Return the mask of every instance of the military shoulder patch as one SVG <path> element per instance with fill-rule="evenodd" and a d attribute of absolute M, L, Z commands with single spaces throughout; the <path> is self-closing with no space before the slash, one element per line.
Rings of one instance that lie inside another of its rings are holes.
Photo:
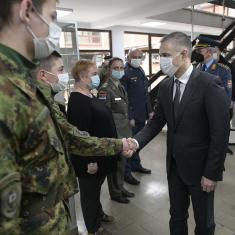
<path fill-rule="evenodd" d="M 1 178 L 0 187 L 1 192 L 0 195 L 1 204 L 0 213 L 6 218 L 11 219 L 17 216 L 19 212 L 20 208 L 22 192 L 21 183 L 18 178 L 19 178 L 18 173 L 14 173 L 10 175 L 9 175 L 2 179 Z"/>
<path fill-rule="evenodd" d="M 231 90 L 232 86 L 232 80 L 228 80 L 227 83 L 228 88 L 230 88 Z"/>
<path fill-rule="evenodd" d="M 107 98 L 107 92 L 103 90 L 102 90 L 98 92 L 98 99 L 102 100 L 106 100 Z"/>

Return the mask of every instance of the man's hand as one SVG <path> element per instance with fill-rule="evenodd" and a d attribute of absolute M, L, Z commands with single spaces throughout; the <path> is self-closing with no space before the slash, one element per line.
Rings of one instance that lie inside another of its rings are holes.
<path fill-rule="evenodd" d="M 201 180 L 201 184 L 202 190 L 209 193 L 209 192 L 214 191 L 217 183 L 216 181 L 213 181 L 203 176 Z"/>
<path fill-rule="evenodd" d="M 135 127 L 135 120 L 133 119 L 132 118 L 129 122 L 130 127 L 133 128 Z"/>
<path fill-rule="evenodd" d="M 138 148 L 138 146 L 136 142 L 133 138 L 128 138 L 127 140 L 130 148 L 134 151 L 136 152 Z"/>
<path fill-rule="evenodd" d="M 97 173 L 98 169 L 98 166 L 96 162 L 94 163 L 89 163 L 87 166 L 87 173 L 92 174 L 93 174 Z"/>
<path fill-rule="evenodd" d="M 134 145 L 130 139 L 130 138 L 128 139 L 124 138 L 122 139 L 123 145 L 123 155 L 128 158 L 132 157 L 132 156 L 136 150 L 136 144 Z"/>

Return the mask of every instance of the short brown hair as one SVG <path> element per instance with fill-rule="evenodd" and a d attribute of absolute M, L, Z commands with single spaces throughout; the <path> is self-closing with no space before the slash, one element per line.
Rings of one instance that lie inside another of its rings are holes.
<path fill-rule="evenodd" d="M 123 63 L 124 63 L 122 59 L 118 57 L 114 57 L 110 59 L 109 62 L 108 66 L 110 69 L 112 65 L 115 61 L 119 61 Z"/>
<path fill-rule="evenodd" d="M 3 27 L 9 24 L 12 17 L 12 9 L 13 5 L 22 1 L 23 0 L 0 0 L 1 1 L 0 8 L 0 32 L 3 28 Z M 42 9 L 42 6 L 46 0 L 32 0 L 32 2 L 35 8 L 41 13 Z"/>
<path fill-rule="evenodd" d="M 74 66 L 72 69 L 72 75 L 75 80 L 75 81 L 79 81 L 80 80 L 80 76 L 82 76 L 88 72 L 88 71 L 91 67 L 96 66 L 96 63 L 92 61 L 88 60 L 79 60 Z"/>

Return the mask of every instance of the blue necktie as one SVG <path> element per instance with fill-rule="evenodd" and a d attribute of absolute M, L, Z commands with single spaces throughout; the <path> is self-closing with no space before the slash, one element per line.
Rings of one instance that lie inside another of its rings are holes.
<path fill-rule="evenodd" d="M 203 64 L 202 69 L 202 71 L 206 71 L 207 67 L 206 64 Z"/>

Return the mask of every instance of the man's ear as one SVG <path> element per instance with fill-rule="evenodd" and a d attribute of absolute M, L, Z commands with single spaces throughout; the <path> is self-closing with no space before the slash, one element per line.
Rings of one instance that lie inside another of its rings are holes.
<path fill-rule="evenodd" d="M 19 16 L 21 21 L 27 25 L 28 25 L 31 19 L 31 17 L 33 13 L 33 7 L 32 0 L 22 0 L 19 7 Z"/>
<path fill-rule="evenodd" d="M 41 69 L 41 70 L 38 71 L 38 76 L 37 77 L 41 80 L 45 81 L 46 80 L 45 75 L 45 71 Z"/>

